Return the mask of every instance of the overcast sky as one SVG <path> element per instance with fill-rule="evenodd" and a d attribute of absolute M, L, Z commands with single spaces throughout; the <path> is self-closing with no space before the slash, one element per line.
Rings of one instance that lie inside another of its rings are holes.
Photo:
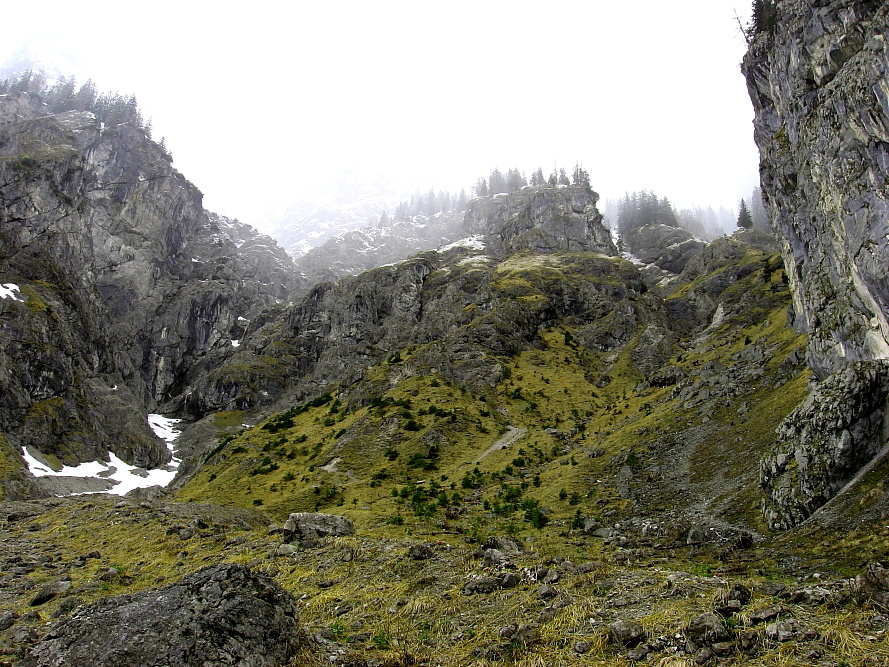
<path fill-rule="evenodd" d="M 638 0 L 632 3 L 609 0 L 428 2 L 379 0 L 210 2 L 52 2 L 16 3 L 3 9 L 5 25 L 0 62 L 28 36 L 55 46 L 103 90 L 136 94 L 143 116 L 152 118 L 155 139 L 164 136 L 177 168 L 204 192 L 206 208 L 257 224 L 270 206 L 309 195 L 319 179 L 352 165 L 365 164 L 413 187 L 458 190 L 495 167 L 551 171 L 555 162 L 569 170 L 580 160 L 603 198 L 617 198 L 627 191 L 652 189 L 679 205 L 734 206 L 758 184 L 757 153 L 752 138 L 752 110 L 738 66 L 746 48 L 734 14 L 749 18 L 749 0 Z"/>

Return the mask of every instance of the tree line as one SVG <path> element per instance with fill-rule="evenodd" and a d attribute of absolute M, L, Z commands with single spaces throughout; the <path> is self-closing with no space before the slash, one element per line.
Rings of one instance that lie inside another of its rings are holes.
<path fill-rule="evenodd" d="M 473 187 L 474 195 L 479 196 L 488 196 L 515 191 L 529 185 L 536 186 L 579 185 L 592 192 L 589 173 L 577 162 L 570 180 L 564 168 L 555 167 L 549 177 L 545 177 L 542 168 L 538 167 L 532 174 L 529 180 L 518 168 L 508 169 L 505 175 L 497 168 L 493 168 L 487 179 L 483 177 L 478 179 Z"/>
<path fill-rule="evenodd" d="M 90 80 L 78 87 L 74 77 L 63 77 L 51 85 L 48 85 L 44 73 L 29 70 L 13 78 L 0 81 L 0 94 L 10 94 L 31 93 L 39 95 L 52 113 L 61 113 L 67 111 L 84 111 L 93 113 L 101 122 L 107 125 L 129 124 L 142 130 L 151 137 L 151 121 L 143 118 L 139 109 L 135 95 L 124 95 L 117 93 L 100 93 L 94 83 Z"/>
<path fill-rule="evenodd" d="M 487 178 L 482 177 L 478 179 L 473 187 L 473 196 L 480 197 L 512 192 L 527 186 L 562 185 L 579 185 L 592 192 L 589 174 L 578 162 L 570 178 L 564 168 L 555 168 L 549 177 L 545 177 L 540 167 L 532 173 L 530 180 L 519 170 L 514 168 L 508 169 L 505 175 L 497 168 L 492 169 Z M 438 191 L 431 188 L 427 193 L 416 192 L 409 200 L 400 201 L 391 217 L 387 211 L 383 211 L 379 219 L 379 227 L 385 227 L 397 222 L 403 222 L 418 216 L 430 216 L 451 211 L 460 212 L 467 210 L 468 198 L 464 189 L 455 195 L 447 191 Z"/>
<path fill-rule="evenodd" d="M 748 199 L 741 199 L 737 216 L 730 209 L 720 208 L 718 212 L 711 207 L 695 207 L 687 209 L 676 210 L 667 197 L 660 197 L 654 191 L 645 190 L 626 194 L 619 201 L 610 200 L 605 203 L 605 218 L 612 223 L 616 219 L 619 234 L 624 237 L 630 236 L 644 226 L 658 224 L 683 228 L 703 240 L 711 240 L 726 233 L 734 225 L 740 228 L 748 228 L 767 233 L 772 233 L 771 225 L 768 214 L 764 205 L 760 188 L 756 187 Z"/>
<path fill-rule="evenodd" d="M 451 211 L 465 211 L 468 203 L 466 191 L 462 188 L 459 194 L 455 195 L 447 191 L 436 191 L 432 187 L 427 193 L 416 192 L 409 200 L 404 200 L 396 206 L 394 214 L 390 217 L 386 211 L 382 212 L 379 222 L 379 227 L 385 227 L 395 222 L 402 222 L 412 219 L 417 216 L 430 216 Z"/>

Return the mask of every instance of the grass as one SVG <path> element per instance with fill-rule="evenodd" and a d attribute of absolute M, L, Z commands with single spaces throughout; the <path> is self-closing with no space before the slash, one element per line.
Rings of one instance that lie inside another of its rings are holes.
<path fill-rule="evenodd" d="M 487 662 L 472 650 L 497 645 L 505 652 L 504 665 L 626 664 L 624 652 L 607 643 L 607 623 L 618 617 L 638 618 L 652 639 L 676 636 L 695 615 L 712 609 L 731 583 L 756 584 L 782 573 L 777 561 L 796 547 L 790 542 L 759 546 L 752 562 L 722 560 L 718 550 L 686 547 L 688 505 L 716 518 L 759 529 L 754 459 L 769 448 L 777 424 L 801 399 L 807 388 L 807 372 L 784 361 L 806 341 L 786 326 L 787 294 L 776 271 L 757 253 L 744 257 L 743 275 L 733 287 L 758 303 L 751 316 L 732 312 L 705 336 L 681 338 L 667 363 L 684 369 L 687 378 L 667 387 L 650 386 L 634 363 L 633 351 L 645 326 L 661 317 L 644 297 L 633 296 L 637 322 L 625 345 L 600 354 L 580 344 L 588 327 L 609 327 L 581 311 L 556 322 L 542 320 L 523 347 L 487 357 L 503 370 L 497 383 L 466 384 L 433 369 L 437 342 L 389 351 L 353 387 L 326 387 L 327 398 L 293 406 L 248 428 L 243 412 L 218 413 L 213 419 L 219 438 L 208 450 L 207 463 L 180 490 L 166 512 L 85 499 L 49 508 L 39 520 L 44 529 L 31 535 L 25 523 L 7 528 L 38 543 L 56 545 L 60 562 L 97 548 L 102 556 L 72 571 L 75 586 L 87 584 L 113 563 L 126 575 L 82 594 L 86 602 L 108 594 L 156 586 L 216 561 L 244 562 L 269 573 L 301 599 L 301 622 L 312 632 L 328 631 L 352 653 L 394 666 L 427 656 L 445 665 Z M 520 313 L 542 316 L 560 280 L 568 290 L 601 289 L 614 297 L 634 269 L 623 262 L 580 253 L 555 256 L 518 256 L 496 269 L 463 269 L 465 278 L 485 283 L 492 297 L 528 296 Z M 793 615 L 818 630 L 817 648 L 826 658 L 856 666 L 884 654 L 885 640 L 866 640 L 868 609 L 852 603 L 829 609 L 792 608 Z M 324 540 L 318 548 L 298 551 L 296 557 L 277 556 L 278 537 L 232 514 L 236 509 L 259 510 L 279 524 L 289 512 L 321 510 L 350 517 L 358 535 Z M 475 550 L 487 537 L 514 534 L 526 551 L 511 557 L 523 578 L 520 586 L 484 595 L 462 595 L 468 577 L 489 573 Z M 889 534 L 866 523 L 829 542 L 814 527 L 798 544 L 817 563 L 841 565 L 833 549 L 861 558 L 884 554 Z M 707 386 L 702 371 L 718 363 L 732 374 L 753 346 L 763 351 L 762 376 L 733 376 L 732 394 L 704 400 L 683 390 Z M 564 573 L 556 586 L 567 606 L 556 609 L 539 600 L 531 572 L 563 562 L 592 563 L 583 573 Z M 731 657 L 726 664 L 775 665 L 811 664 L 798 647 L 764 644 L 755 655 Z M 503 328 L 510 319 L 481 300 L 453 326 L 463 334 L 496 319 Z M 881 467 L 865 480 L 855 501 L 877 512 L 884 494 Z M 500 640 L 501 627 L 526 623 L 538 625 L 539 639 L 524 647 Z M 286 355 L 244 361 L 246 382 L 286 368 Z M 576 519 L 595 519 L 603 527 L 619 526 L 620 539 L 609 540 L 582 534 Z M 434 542 L 436 557 L 417 562 L 406 555 L 411 543 Z M 689 665 L 689 656 L 654 654 L 649 663 L 672 667 Z M 507 448 L 488 451 L 511 427 L 524 430 Z M 716 274 L 707 274 L 673 295 L 684 299 Z M 207 514 L 208 528 L 190 532 L 191 516 Z M 641 532 L 641 518 L 664 527 L 649 538 Z M 758 594 L 750 608 L 787 602 Z M 36 585 L 52 576 L 39 570 L 30 576 Z M 591 647 L 582 657 L 573 650 L 579 640 Z M 742 630 L 750 617 L 742 614 L 733 621 Z"/>

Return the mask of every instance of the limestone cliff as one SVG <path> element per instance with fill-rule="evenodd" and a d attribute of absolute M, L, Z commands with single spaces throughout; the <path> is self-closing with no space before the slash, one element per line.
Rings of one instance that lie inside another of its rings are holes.
<path fill-rule="evenodd" d="M 176 395 L 183 374 L 193 361 L 215 347 L 230 347 L 243 331 L 245 322 L 264 307 L 286 298 L 295 284 L 291 261 L 273 241 L 234 221 L 210 215 L 202 207 L 202 194 L 173 168 L 169 155 L 141 129 L 124 124 L 106 127 L 89 112 L 50 113 L 38 94 L 0 96 L 0 283 L 16 286 L 0 302 L 0 329 L 4 341 L 0 357 L 0 431 L 13 451 L 29 445 L 67 465 L 105 457 L 110 449 L 126 461 L 151 468 L 166 461 L 170 454 L 145 423 L 145 414 Z"/>
<path fill-rule="evenodd" d="M 755 111 L 755 139 L 761 151 L 761 185 L 773 220 L 783 238 L 783 254 L 790 273 L 799 323 L 810 334 L 809 364 L 822 379 L 849 360 L 889 359 L 889 252 L 887 182 L 889 152 L 889 6 L 869 0 L 837 0 L 817 3 L 794 0 L 778 3 L 778 26 L 757 34 L 743 65 Z"/>
<path fill-rule="evenodd" d="M 470 202 L 463 224 L 469 234 L 484 234 L 494 255 L 503 255 L 520 250 L 531 250 L 535 252 L 572 251 L 593 251 L 613 255 L 617 253 L 608 231 L 602 225 L 602 216 L 596 207 L 599 195 L 580 186 L 550 187 L 533 187 L 529 186 L 517 191 L 477 199 Z"/>
<path fill-rule="evenodd" d="M 777 12 L 775 18 L 758 16 L 751 45 L 743 65 L 755 111 L 755 137 L 761 153 L 760 168 L 763 192 L 774 224 L 782 238 L 782 252 L 791 282 L 798 328 L 809 333 L 808 362 L 820 380 L 827 382 L 781 431 L 781 443 L 773 456 L 763 462 L 762 483 L 768 495 L 764 510 L 772 526 L 788 527 L 802 520 L 841 488 L 884 442 L 885 391 L 867 397 L 867 410 L 855 404 L 862 399 L 860 373 L 882 377 L 889 357 L 889 201 L 886 181 L 889 163 L 889 5 L 871 0 L 835 0 L 823 2 L 788 0 L 766 5 Z M 831 431 L 812 441 L 806 436 L 814 427 L 804 420 L 831 413 Z M 850 362 L 865 362 L 866 366 L 849 367 Z"/>

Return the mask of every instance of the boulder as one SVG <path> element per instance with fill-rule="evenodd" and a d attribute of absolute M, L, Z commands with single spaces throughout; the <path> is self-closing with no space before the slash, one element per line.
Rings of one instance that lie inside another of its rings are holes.
<path fill-rule="evenodd" d="M 486 594 L 490 593 L 500 588 L 501 584 L 500 579 L 490 576 L 476 576 L 465 583 L 462 589 L 463 595 L 471 595 L 475 593 Z"/>
<path fill-rule="evenodd" d="M 686 629 L 686 634 L 689 639 L 699 644 L 710 644 L 717 642 L 728 640 L 730 638 L 730 634 L 723 624 L 722 619 L 716 614 L 709 612 L 700 615 L 691 620 Z"/>
<path fill-rule="evenodd" d="M 608 635 L 611 642 L 626 647 L 633 647 L 638 645 L 646 639 L 646 634 L 642 625 L 635 621 L 629 620 L 619 620 L 608 625 Z"/>
<path fill-rule="evenodd" d="M 307 546 L 314 545 L 319 537 L 330 536 L 347 536 L 355 533 L 354 526 L 349 518 L 340 516 L 321 513 L 291 513 L 285 523 L 283 529 L 284 538 L 288 541 L 297 540 Z"/>
<path fill-rule="evenodd" d="M 865 599 L 885 609 L 889 609 L 889 569 L 884 568 L 879 562 L 871 562 L 866 567 L 863 573 L 857 576 L 855 582 L 857 590 Z"/>
<path fill-rule="evenodd" d="M 142 667 L 203 667 L 207 665 L 236 664 L 242 667 L 276 667 L 290 663 L 299 648 L 297 611 L 294 599 L 271 578 L 239 564 L 222 564 L 205 568 L 169 586 L 160 589 L 104 599 L 80 609 L 67 619 L 59 622 L 30 652 L 23 663 L 28 667 L 129 667 L 136 664 Z"/>

